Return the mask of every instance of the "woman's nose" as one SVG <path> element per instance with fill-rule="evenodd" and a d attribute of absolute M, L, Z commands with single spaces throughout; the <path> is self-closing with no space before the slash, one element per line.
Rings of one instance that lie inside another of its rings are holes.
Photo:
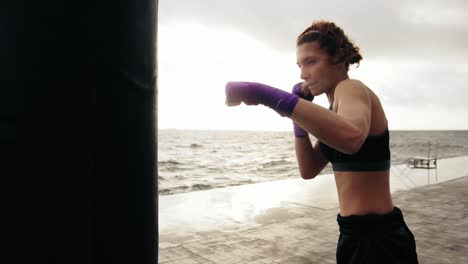
<path fill-rule="evenodd" d="M 300 77 L 302 80 L 305 80 L 308 76 L 307 72 L 303 70 L 305 69 L 301 68 Z"/>

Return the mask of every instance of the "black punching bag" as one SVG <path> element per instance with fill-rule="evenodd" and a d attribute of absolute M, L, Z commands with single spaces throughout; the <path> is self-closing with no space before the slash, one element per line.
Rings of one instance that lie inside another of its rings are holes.
<path fill-rule="evenodd" d="M 157 10 L 158 1 L 142 0 L 115 1 L 106 6 L 99 2 L 45 0 L 41 1 L 13 1 L 0 2 L 0 241 L 0 263 L 157 263 L 157 119 L 156 56 Z"/>
<path fill-rule="evenodd" d="M 86 6 L 66 5 L 67 1 L 21 1 L 8 0 L 0 2 L 0 241 L 0 263 L 86 263 L 86 222 L 87 180 L 91 173 L 91 159 L 94 147 L 91 141 L 92 123 L 91 118 L 93 92 L 96 88 L 96 72 L 88 26 L 91 10 Z"/>
<path fill-rule="evenodd" d="M 110 63 L 110 78 L 97 89 L 97 126 L 96 181 L 94 192 L 95 202 L 93 206 L 94 224 L 94 260 L 89 263 L 157 263 L 158 238 L 157 221 L 157 129 L 156 70 L 157 1 L 147 0 L 112 1 L 109 7 L 111 14 L 111 23 L 106 34 L 110 32 L 111 40 L 109 44 L 111 58 Z"/>

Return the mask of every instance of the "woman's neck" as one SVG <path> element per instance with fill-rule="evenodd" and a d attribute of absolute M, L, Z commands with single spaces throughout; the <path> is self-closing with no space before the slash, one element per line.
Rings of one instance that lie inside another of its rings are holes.
<path fill-rule="evenodd" d="M 349 77 L 347 73 L 345 75 L 338 79 L 337 83 L 330 89 L 326 92 L 326 95 L 328 99 L 330 105 L 332 105 L 334 102 L 334 96 L 335 90 L 339 83 L 340 83 L 345 80 L 349 79 Z"/>

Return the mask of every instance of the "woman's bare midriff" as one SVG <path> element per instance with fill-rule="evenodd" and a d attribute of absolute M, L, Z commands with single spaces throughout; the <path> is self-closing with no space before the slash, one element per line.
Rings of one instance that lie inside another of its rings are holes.
<path fill-rule="evenodd" d="M 340 216 L 375 214 L 385 214 L 393 210 L 393 204 L 390 192 L 389 171 L 357 172 L 340 172 L 334 172 L 340 207 Z"/>

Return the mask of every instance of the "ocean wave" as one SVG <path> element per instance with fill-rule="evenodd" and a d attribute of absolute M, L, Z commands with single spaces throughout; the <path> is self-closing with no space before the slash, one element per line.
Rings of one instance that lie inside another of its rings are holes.
<path fill-rule="evenodd" d="M 180 186 L 172 188 L 159 188 L 158 193 L 160 195 L 169 195 L 179 193 L 187 192 L 190 188 L 190 187 L 183 185 L 181 186 Z"/>
<path fill-rule="evenodd" d="M 169 172 L 176 172 L 189 171 L 194 169 L 194 167 L 190 166 L 180 167 L 182 166 L 160 166 L 159 169 L 160 171 Z"/>
<path fill-rule="evenodd" d="M 276 160 L 264 162 L 260 164 L 263 168 L 266 168 L 276 166 L 280 166 L 289 164 L 290 162 L 284 159 L 280 159 L 282 160 Z"/>
<path fill-rule="evenodd" d="M 227 186 L 237 186 L 241 185 L 250 184 L 256 183 L 258 182 L 250 179 L 246 180 L 243 180 L 233 183 L 228 184 Z"/>
<path fill-rule="evenodd" d="M 180 162 L 173 160 L 167 160 L 165 161 L 159 161 L 158 164 L 158 168 L 160 171 L 169 172 L 175 172 L 192 170 L 195 168 L 194 165 L 195 164 L 190 165 L 186 163 Z"/>
<path fill-rule="evenodd" d="M 169 159 L 171 160 L 159 161 L 158 160 L 158 165 L 182 165 L 183 163 L 173 160 Z"/>
<path fill-rule="evenodd" d="M 188 178 L 184 176 L 179 174 L 175 175 L 171 175 L 163 174 L 160 173 L 158 176 L 158 179 L 161 181 L 166 181 L 170 182 L 176 180 L 178 181 L 187 179 Z M 164 176 L 161 176 L 162 175 Z"/>
<path fill-rule="evenodd" d="M 196 191 L 199 190 L 206 190 L 215 188 L 214 186 L 205 184 L 195 184 L 193 185 L 192 186 L 192 190 Z"/>

